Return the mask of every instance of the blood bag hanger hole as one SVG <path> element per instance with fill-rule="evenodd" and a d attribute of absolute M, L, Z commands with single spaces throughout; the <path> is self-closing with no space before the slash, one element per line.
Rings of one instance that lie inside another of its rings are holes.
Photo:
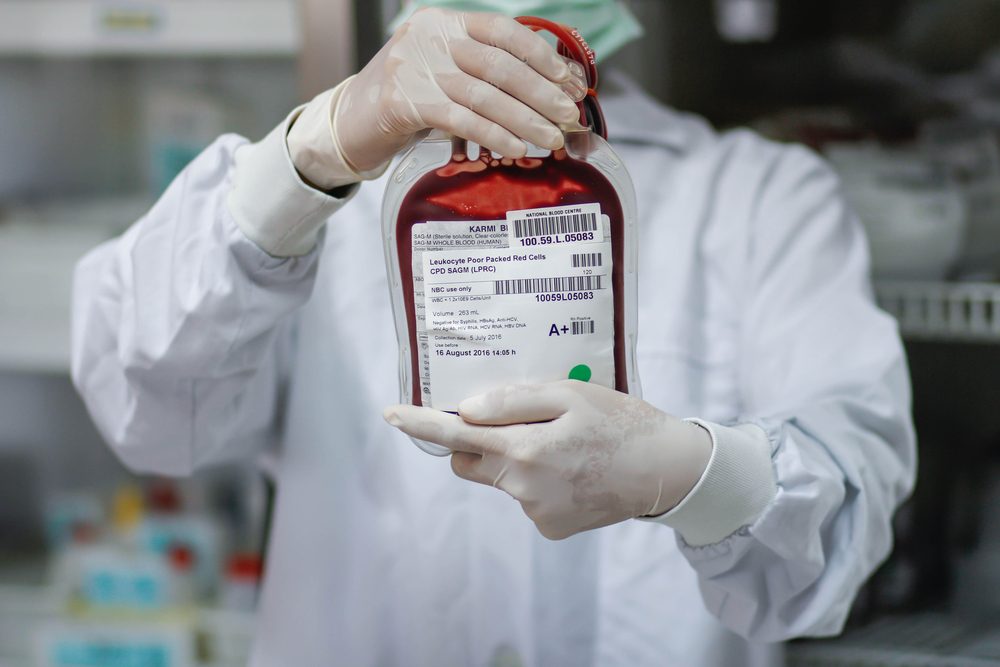
<path fill-rule="evenodd" d="M 599 103 L 597 91 L 598 83 L 598 73 L 595 54 L 578 30 L 540 17 L 522 16 L 514 19 L 537 32 L 546 31 L 555 36 L 558 42 L 557 50 L 559 54 L 580 64 L 584 70 L 587 87 L 587 93 L 583 100 L 577 103 L 580 110 L 580 124 L 591 129 L 605 140 L 607 139 L 607 128 L 602 110 Z"/>

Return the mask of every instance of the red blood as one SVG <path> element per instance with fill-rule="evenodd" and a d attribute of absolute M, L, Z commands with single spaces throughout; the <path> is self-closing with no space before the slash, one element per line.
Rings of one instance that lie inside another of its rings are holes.
<path fill-rule="evenodd" d="M 507 211 L 588 203 L 600 203 L 602 212 L 610 217 L 613 262 L 612 283 L 615 313 L 615 338 L 614 345 L 616 390 L 628 392 L 625 358 L 624 303 L 624 220 L 620 201 L 614 187 L 595 167 L 567 155 L 563 149 L 543 158 L 530 158 L 512 162 L 508 160 L 494 166 L 488 153 L 471 162 L 459 153 L 446 165 L 421 177 L 411 188 L 402 203 L 396 222 L 396 242 L 410 342 L 413 404 L 422 405 L 419 371 L 419 348 L 417 343 L 412 268 L 412 225 L 430 221 L 492 221 L 505 219 Z"/>
<path fill-rule="evenodd" d="M 560 206 L 561 198 L 571 193 L 587 194 L 582 185 L 569 179 L 563 179 L 553 187 L 549 184 L 540 184 L 512 179 L 509 175 L 500 173 L 491 173 L 469 185 L 462 191 L 441 192 L 428 198 L 430 202 L 440 207 L 456 212 L 460 211 L 475 218 L 487 219 L 496 206 L 496 193 L 504 191 L 510 210 L 519 210 L 529 208 Z"/>
<path fill-rule="evenodd" d="M 83 522 L 73 524 L 71 532 L 73 542 L 80 544 L 91 544 L 96 542 L 99 536 L 98 528 L 91 523 Z"/>
<path fill-rule="evenodd" d="M 181 499 L 177 487 L 172 481 L 166 480 L 157 480 L 150 483 L 147 489 L 147 502 L 151 510 L 155 512 L 167 514 L 178 513 L 181 509 Z"/>
<path fill-rule="evenodd" d="M 228 561 L 226 570 L 227 576 L 230 580 L 251 581 L 256 581 L 260 580 L 263 574 L 263 561 L 259 555 L 252 553 L 237 553 L 230 557 Z"/>
<path fill-rule="evenodd" d="M 168 560 L 173 569 L 179 572 L 188 572 L 193 569 L 195 562 L 195 553 L 188 545 L 180 543 L 176 543 L 170 546 L 168 553 Z"/>

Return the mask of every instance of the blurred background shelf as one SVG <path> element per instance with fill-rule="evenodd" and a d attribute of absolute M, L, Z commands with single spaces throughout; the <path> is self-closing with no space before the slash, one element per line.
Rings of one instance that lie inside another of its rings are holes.
<path fill-rule="evenodd" d="M 940 613 L 928 613 L 885 617 L 866 627 L 848 632 L 837 640 L 812 640 L 796 642 L 791 645 L 788 658 L 789 667 L 985 667 L 1000 664 L 1000 625 L 997 618 L 966 618 Z"/>
<path fill-rule="evenodd" d="M 168 664 L 189 667 L 240 667 L 246 664 L 253 639 L 254 613 L 207 607 L 191 608 L 172 620 L 143 618 L 140 614 L 130 618 L 118 617 L 114 624 L 100 617 L 88 618 L 84 615 L 68 613 L 57 591 L 47 586 L 8 585 L 0 582 L 0 667 L 33 667 L 50 664 L 41 657 L 44 636 L 53 634 L 69 637 L 85 633 L 93 638 L 112 637 L 119 628 L 125 628 L 147 639 L 164 633 L 164 627 L 180 645 L 190 644 L 193 656 L 172 655 Z M 153 665 L 156 661 L 122 660 L 114 665 Z"/>
<path fill-rule="evenodd" d="M 968 283 L 881 281 L 876 283 L 876 294 L 879 305 L 897 319 L 904 337 L 911 340 L 946 342 L 1000 343 L 1000 283 Z"/>
<path fill-rule="evenodd" d="M 99 0 L 2 0 L 0 4 L 0 55 L 69 57 L 90 56 L 286 56 L 298 53 L 301 46 L 298 5 L 294 0 L 149 0 L 134 2 Z"/>

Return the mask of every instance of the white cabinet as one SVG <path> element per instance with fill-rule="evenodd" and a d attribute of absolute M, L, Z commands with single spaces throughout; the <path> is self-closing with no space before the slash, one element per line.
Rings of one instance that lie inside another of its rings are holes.
<path fill-rule="evenodd" d="M 59 56 L 290 56 L 298 54 L 301 44 L 301 33 L 298 6 L 296 0 L 0 0 L 0 55 Z"/>

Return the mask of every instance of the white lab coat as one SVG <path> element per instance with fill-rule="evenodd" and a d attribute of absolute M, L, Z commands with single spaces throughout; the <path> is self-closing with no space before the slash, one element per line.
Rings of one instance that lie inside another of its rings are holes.
<path fill-rule="evenodd" d="M 381 419 L 382 408 L 398 400 L 397 351 L 380 239 L 380 204 L 384 181 L 368 184 L 345 206 L 299 183 L 286 156 L 272 167 L 272 187 L 258 174 L 259 211 L 297 217 L 333 213 L 319 250 L 295 259 L 272 258 L 250 242 L 233 221 L 232 208 L 258 202 L 231 200 L 242 137 L 222 136 L 188 167 L 151 211 L 120 238 L 95 249 L 77 268 L 74 302 L 74 379 L 103 434 L 125 463 L 137 470 L 178 476 L 213 462 L 276 450 L 277 503 L 252 664 L 256 667 L 531 665 L 541 667 L 720 666 L 781 664 L 781 639 L 839 632 L 857 589 L 891 549 L 890 516 L 914 484 L 915 458 L 906 365 L 894 322 L 872 304 L 864 233 L 842 199 L 837 180 L 823 162 L 804 148 L 779 146 L 743 130 L 717 135 L 703 121 L 662 108 L 619 77 L 607 79 L 604 101 L 613 144 L 635 180 L 641 217 L 639 364 L 645 399 L 671 414 L 727 424 L 755 422 L 769 434 L 778 492 L 757 521 L 714 545 L 693 549 L 659 523 L 629 521 L 554 543 L 542 538 L 512 499 L 497 490 L 459 480 L 445 460 L 426 455 Z"/>

